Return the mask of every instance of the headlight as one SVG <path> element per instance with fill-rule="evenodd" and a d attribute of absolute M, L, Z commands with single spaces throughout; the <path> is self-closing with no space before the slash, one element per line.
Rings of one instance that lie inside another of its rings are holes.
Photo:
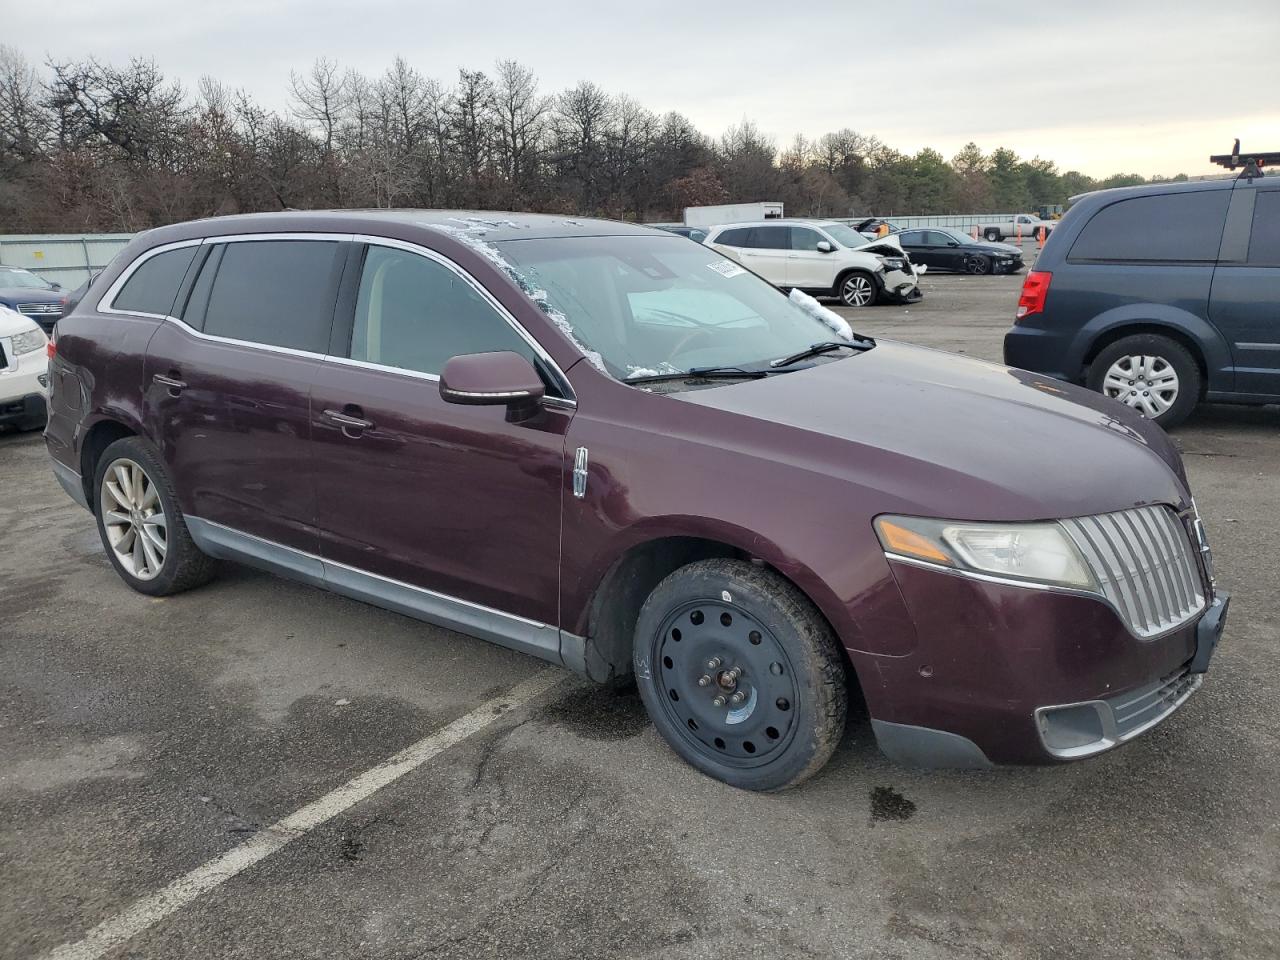
<path fill-rule="evenodd" d="M 882 257 L 881 259 L 886 269 L 900 271 L 905 270 L 906 266 L 906 259 L 895 257 Z"/>
<path fill-rule="evenodd" d="M 15 354 L 21 355 L 31 353 L 44 348 L 48 341 L 43 331 L 37 329 L 16 334 L 12 338 L 12 343 Z"/>
<path fill-rule="evenodd" d="M 1087 564 L 1074 544 L 1057 523 L 990 524 L 883 515 L 875 520 L 876 532 L 886 552 L 939 565 L 1005 577 L 1088 590 L 1098 590 L 1098 585 Z"/>

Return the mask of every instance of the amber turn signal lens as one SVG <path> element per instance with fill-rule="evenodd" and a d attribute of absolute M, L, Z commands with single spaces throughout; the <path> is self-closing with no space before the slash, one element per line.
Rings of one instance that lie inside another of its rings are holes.
<path fill-rule="evenodd" d="M 887 551 L 947 565 L 952 565 L 952 559 L 926 537 L 886 519 L 879 519 L 876 523 L 881 541 Z"/>

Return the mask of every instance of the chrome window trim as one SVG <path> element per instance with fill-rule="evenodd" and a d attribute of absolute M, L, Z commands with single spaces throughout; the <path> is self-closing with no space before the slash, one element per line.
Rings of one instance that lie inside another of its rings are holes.
<path fill-rule="evenodd" d="M 343 357 L 330 354 L 323 357 L 324 362 L 328 363 L 348 366 L 396 375 L 438 384 L 440 377 L 434 374 Z M 540 402 L 544 406 L 561 409 L 576 410 L 577 406 L 576 400 L 548 396 L 544 396 Z"/>
<path fill-rule="evenodd" d="M 157 318 L 176 325 L 189 335 L 205 341 L 241 347 L 251 348 L 291 356 L 322 361 L 329 358 L 326 354 L 258 342 L 207 334 L 201 331 L 196 330 L 177 317 L 169 316 L 165 316 Z"/>
<path fill-rule="evenodd" d="M 569 394 L 564 400 L 571 402 L 576 406 L 576 395 L 568 378 L 561 368 L 545 349 L 523 326 L 514 316 L 490 291 L 463 268 L 443 254 L 417 243 L 391 238 L 362 234 L 352 236 L 353 242 L 402 250 L 418 255 L 437 263 L 454 273 L 480 295 L 534 351 L 554 372 Z M 399 370 L 399 368 L 376 365 L 382 369 Z M 551 400 L 558 400 L 563 398 L 547 398 Z M 360 364 L 365 361 L 352 361 Z"/>

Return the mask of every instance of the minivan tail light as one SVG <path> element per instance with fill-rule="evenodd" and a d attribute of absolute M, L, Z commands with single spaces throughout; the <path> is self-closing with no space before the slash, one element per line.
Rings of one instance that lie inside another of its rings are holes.
<path fill-rule="evenodd" d="M 1015 322 L 1020 321 L 1031 315 L 1042 313 L 1053 274 L 1047 271 L 1029 271 L 1026 275 L 1018 303 Z"/>

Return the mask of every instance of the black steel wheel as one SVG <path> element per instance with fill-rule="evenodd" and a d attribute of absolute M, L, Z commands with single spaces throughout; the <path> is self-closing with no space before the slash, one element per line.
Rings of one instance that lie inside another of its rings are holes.
<path fill-rule="evenodd" d="M 965 268 L 968 273 L 974 275 L 984 275 L 991 272 L 991 261 L 985 255 L 979 254 L 970 254 L 965 261 Z"/>
<path fill-rule="evenodd" d="M 676 752 L 697 768 L 732 785 L 755 790 L 777 790 L 806 780 L 826 762 L 843 732 L 846 708 L 844 664 L 828 625 L 808 600 L 779 575 L 746 562 L 719 559 L 696 562 L 673 573 L 654 590 L 642 609 L 635 638 L 635 662 L 638 685 L 652 720 Z"/>

